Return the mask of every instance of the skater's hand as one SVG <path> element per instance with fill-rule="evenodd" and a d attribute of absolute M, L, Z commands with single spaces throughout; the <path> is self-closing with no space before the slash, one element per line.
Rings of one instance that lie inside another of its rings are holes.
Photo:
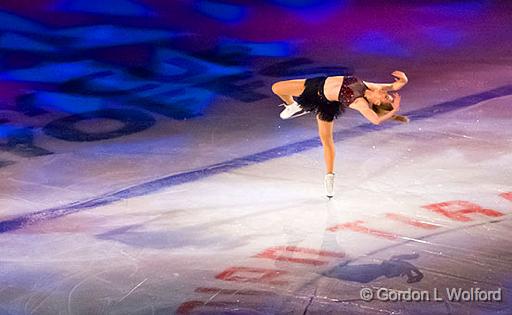
<path fill-rule="evenodd" d="M 398 82 L 403 83 L 401 84 L 406 84 L 408 81 L 408 79 L 405 73 L 397 70 L 392 73 L 392 76 L 394 76 Z"/>
<path fill-rule="evenodd" d="M 400 108 L 400 104 L 401 98 L 399 94 L 397 93 L 392 93 L 393 99 L 392 106 L 394 111 L 398 111 Z"/>

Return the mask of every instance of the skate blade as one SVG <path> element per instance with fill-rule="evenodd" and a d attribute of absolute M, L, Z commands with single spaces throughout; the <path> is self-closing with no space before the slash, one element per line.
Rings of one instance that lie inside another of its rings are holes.
<path fill-rule="evenodd" d="M 289 119 L 291 119 L 299 117 L 310 113 L 310 111 L 302 111 L 300 112 L 299 112 L 295 114 L 288 118 Z"/>

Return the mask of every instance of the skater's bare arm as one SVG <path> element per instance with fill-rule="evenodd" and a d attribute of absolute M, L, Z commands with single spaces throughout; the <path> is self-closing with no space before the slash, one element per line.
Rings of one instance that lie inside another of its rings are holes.
<path fill-rule="evenodd" d="M 368 103 L 363 99 L 358 99 L 350 105 L 350 108 L 357 110 L 362 115 L 373 124 L 378 125 L 383 122 L 389 119 L 399 110 L 400 104 L 400 97 L 398 93 L 394 93 L 393 98 L 393 110 L 389 111 L 389 112 L 382 116 L 378 116 L 370 107 Z"/>
<path fill-rule="evenodd" d="M 408 79 L 404 72 L 400 71 L 394 71 L 391 75 L 395 77 L 395 82 L 391 83 L 375 83 L 363 81 L 366 86 L 372 90 L 381 89 L 385 90 L 386 91 L 396 91 L 400 89 L 407 84 L 408 80 Z"/>
<path fill-rule="evenodd" d="M 377 125 L 380 123 L 379 118 L 379 117 L 374 111 L 369 108 L 369 106 L 367 102 L 363 100 L 355 100 L 349 107 L 356 110 L 368 120 L 373 124 Z"/>

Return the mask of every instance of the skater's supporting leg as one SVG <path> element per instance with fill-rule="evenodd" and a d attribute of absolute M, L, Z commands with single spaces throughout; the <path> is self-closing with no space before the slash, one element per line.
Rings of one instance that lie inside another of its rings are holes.
<path fill-rule="evenodd" d="M 333 121 L 329 122 L 321 120 L 317 115 L 318 128 L 320 139 L 322 143 L 324 151 L 324 156 L 326 168 L 326 174 L 330 174 L 334 173 L 334 169 L 335 149 L 333 138 Z"/>

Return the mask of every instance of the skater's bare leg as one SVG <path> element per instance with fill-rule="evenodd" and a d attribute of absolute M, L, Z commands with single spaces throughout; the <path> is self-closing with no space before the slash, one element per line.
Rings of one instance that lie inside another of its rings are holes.
<path fill-rule="evenodd" d="M 300 96 L 304 90 L 304 86 L 305 80 L 303 79 L 298 79 L 296 80 L 291 80 L 281 81 L 277 82 L 272 85 L 272 91 L 288 105 L 292 104 L 294 101 L 293 96 Z"/>
<path fill-rule="evenodd" d="M 326 173 L 329 174 L 334 173 L 335 148 L 333 138 L 333 122 L 322 121 L 317 115 L 317 120 L 320 139 L 322 143 L 324 151 L 324 157 L 326 168 Z"/>

